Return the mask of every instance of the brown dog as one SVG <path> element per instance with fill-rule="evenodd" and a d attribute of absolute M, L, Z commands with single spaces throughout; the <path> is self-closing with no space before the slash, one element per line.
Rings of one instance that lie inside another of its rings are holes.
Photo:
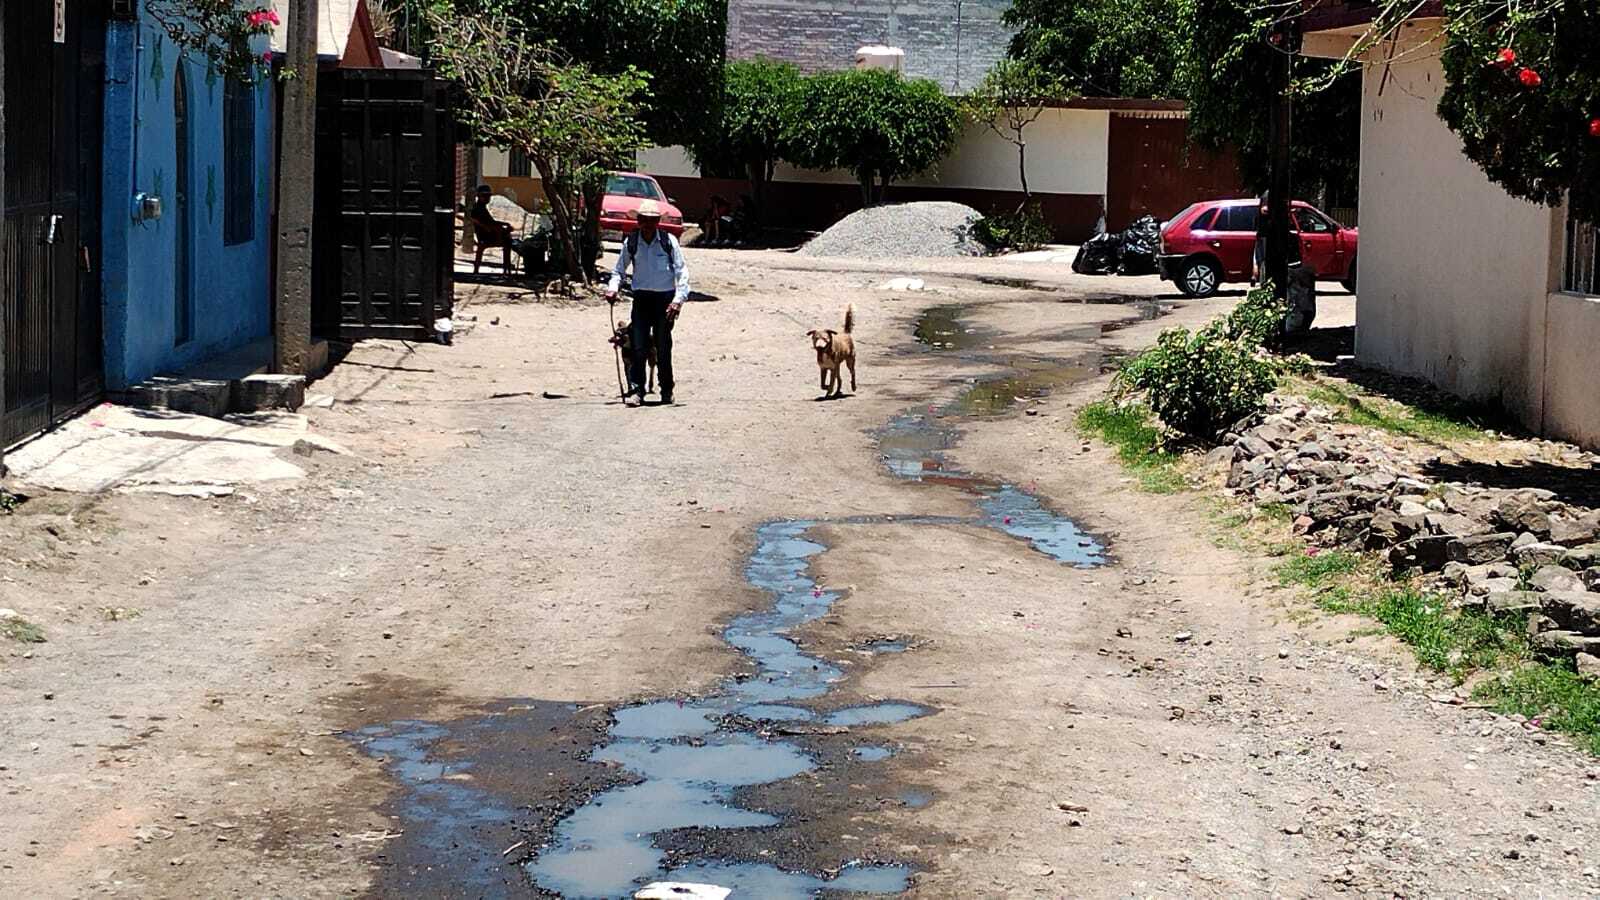
<path fill-rule="evenodd" d="M 624 362 L 631 360 L 632 352 L 631 321 L 619 322 L 609 342 L 620 349 L 624 357 Z M 657 363 L 657 350 L 653 345 L 648 348 L 646 356 L 647 370 L 647 386 L 646 393 L 655 393 L 655 382 Z"/>
<path fill-rule="evenodd" d="M 852 335 L 854 323 L 854 308 L 851 304 L 846 310 L 842 333 L 829 329 L 813 330 L 807 333 L 817 354 L 817 363 L 821 372 L 821 384 L 825 398 L 843 396 L 840 371 L 841 365 L 848 366 L 851 374 L 851 393 L 856 392 L 856 353 Z"/>

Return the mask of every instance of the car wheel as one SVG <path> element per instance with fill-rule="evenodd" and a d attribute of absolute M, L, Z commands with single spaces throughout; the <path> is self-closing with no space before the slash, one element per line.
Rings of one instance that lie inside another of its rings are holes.
<path fill-rule="evenodd" d="M 1355 294 L 1358 286 L 1357 277 L 1357 261 L 1352 259 L 1347 276 L 1341 283 L 1348 293 Z"/>
<path fill-rule="evenodd" d="M 1178 280 L 1178 285 L 1185 295 L 1195 298 L 1205 298 L 1213 296 L 1221 284 L 1222 272 L 1219 265 L 1213 261 L 1205 258 L 1198 258 L 1187 261 L 1184 265 Z"/>

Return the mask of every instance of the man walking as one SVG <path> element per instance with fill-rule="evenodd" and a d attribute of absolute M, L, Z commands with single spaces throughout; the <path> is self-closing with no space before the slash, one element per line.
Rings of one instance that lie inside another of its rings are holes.
<path fill-rule="evenodd" d="M 643 200 L 637 211 L 638 229 L 625 238 L 606 291 L 607 302 L 616 303 L 623 275 L 631 264 L 633 271 L 633 297 L 631 327 L 632 352 L 628 361 L 628 389 L 623 401 L 629 406 L 637 406 L 643 403 L 646 380 L 646 363 L 651 346 L 656 352 L 662 405 L 672 405 L 674 382 L 671 354 L 671 331 L 689 291 L 688 274 L 681 248 L 673 236 L 658 228 L 662 213 L 655 200 Z"/>

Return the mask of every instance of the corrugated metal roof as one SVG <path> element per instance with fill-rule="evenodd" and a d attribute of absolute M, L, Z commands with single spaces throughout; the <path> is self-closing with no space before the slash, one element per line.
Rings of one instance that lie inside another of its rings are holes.
<path fill-rule="evenodd" d="M 318 20 L 317 51 L 319 57 L 338 60 L 343 58 L 359 7 L 363 0 L 318 0 L 319 7 Z M 272 7 L 279 15 L 282 22 L 274 29 L 271 46 L 274 53 L 282 53 L 286 49 L 289 0 L 272 0 Z"/>

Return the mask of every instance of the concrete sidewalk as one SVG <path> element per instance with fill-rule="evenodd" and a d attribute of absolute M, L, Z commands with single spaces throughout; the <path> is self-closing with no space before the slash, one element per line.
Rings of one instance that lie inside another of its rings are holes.
<path fill-rule="evenodd" d="M 239 486 L 287 482 L 305 477 L 305 469 L 280 457 L 284 449 L 307 455 L 318 450 L 343 454 L 343 447 L 310 434 L 306 416 L 288 413 L 239 414 L 218 418 L 104 404 L 7 455 L 6 462 L 16 480 L 24 484 L 48 489 L 87 493 L 110 491 L 159 493 L 183 496 L 211 497 L 229 495 Z"/>

